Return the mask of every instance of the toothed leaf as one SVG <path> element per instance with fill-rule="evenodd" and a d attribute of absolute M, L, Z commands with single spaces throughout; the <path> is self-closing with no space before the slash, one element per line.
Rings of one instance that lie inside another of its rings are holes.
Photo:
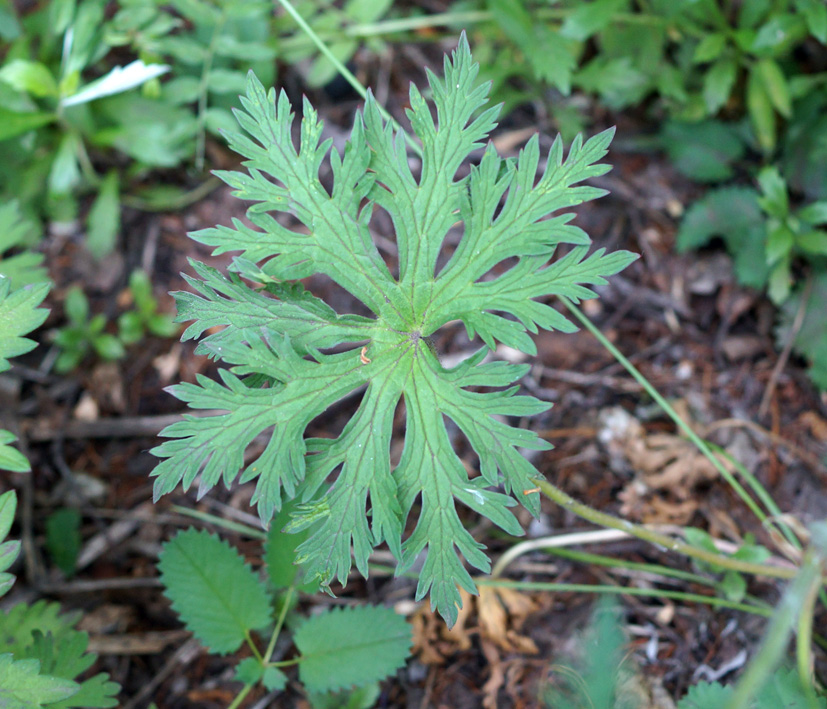
<path fill-rule="evenodd" d="M 366 684 L 383 679 L 402 667 L 410 652 L 412 637 L 411 628 L 405 620 L 390 609 L 377 606 L 333 609 L 307 619 L 295 632 L 294 641 L 301 655 L 298 674 L 309 692 L 321 692 Z"/>
<path fill-rule="evenodd" d="M 178 534 L 163 546 L 159 563 L 165 593 L 189 630 L 214 653 L 222 654 L 233 652 L 243 643 L 250 631 L 263 628 L 271 622 L 269 601 L 265 588 L 235 549 L 225 542 L 205 531 L 188 530 Z"/>

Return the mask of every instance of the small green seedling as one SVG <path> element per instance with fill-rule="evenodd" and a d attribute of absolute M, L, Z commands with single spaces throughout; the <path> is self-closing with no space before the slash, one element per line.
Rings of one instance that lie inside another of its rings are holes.
<path fill-rule="evenodd" d="M 593 617 L 584 634 L 580 661 L 570 665 L 554 663 L 551 683 L 543 692 L 543 703 L 549 709 L 640 709 L 641 697 L 638 683 L 629 681 L 630 676 L 637 673 L 634 662 L 624 650 L 624 637 L 618 613 L 613 603 L 604 598 L 597 606 Z M 827 699 L 816 695 L 802 683 L 798 674 L 792 669 L 783 664 L 768 673 L 764 682 L 752 693 L 747 705 L 751 709 L 777 709 L 784 707 L 806 709 L 827 709 Z M 677 705 L 677 709 L 731 709 L 736 695 L 736 687 L 702 681 L 691 687 Z"/>
<path fill-rule="evenodd" d="M 97 656 L 87 653 L 89 636 L 75 629 L 80 614 L 60 615 L 59 604 L 40 601 L 32 605 L 21 603 L 0 613 L 0 708 L 53 707 L 57 709 L 112 707 L 117 705 L 116 696 L 120 689 L 104 672 L 79 682 L 79 678 L 94 662 Z M 8 358 L 24 354 L 35 347 L 36 343 L 25 336 L 42 324 L 49 312 L 39 306 L 49 291 L 48 283 L 27 286 L 12 290 L 10 278 L 0 275 L 0 372 L 9 369 Z M 14 490 L 0 494 L 0 597 L 13 586 L 15 578 L 8 570 L 19 555 L 20 541 L 6 541 L 14 520 L 17 500 Z M 15 440 L 9 432 L 0 430 L 0 469 L 27 473 L 31 466 L 21 453 L 8 445 Z"/>
<path fill-rule="evenodd" d="M 264 555 L 267 562 L 268 579 L 264 582 L 247 566 L 239 553 L 224 541 L 206 531 L 188 530 L 180 533 L 164 545 L 158 564 L 165 592 L 188 629 L 212 652 L 218 654 L 234 653 L 246 643 L 253 655 L 237 663 L 236 679 L 244 683 L 247 691 L 259 683 L 269 690 L 283 689 L 288 681 L 283 669 L 297 664 L 299 679 L 314 700 L 314 706 L 322 706 L 335 693 L 342 697 L 355 687 L 369 693 L 374 684 L 402 667 L 410 652 L 412 628 L 391 609 L 375 606 L 345 607 L 328 610 L 291 625 L 293 641 L 299 655 L 291 660 L 272 661 L 272 654 L 290 606 L 290 598 L 282 598 L 278 622 L 274 622 L 273 601 L 277 592 L 284 589 L 285 574 L 289 576 L 288 593 L 291 597 L 296 586 L 295 569 L 291 570 L 293 559 L 285 556 L 284 536 L 274 529 L 268 537 Z M 256 634 L 263 631 L 271 635 L 265 649 L 256 642 Z"/>
<path fill-rule="evenodd" d="M 74 286 L 68 290 L 64 305 L 64 310 L 69 323 L 55 332 L 54 343 L 62 349 L 55 363 L 56 371 L 63 373 L 74 370 L 92 350 L 104 360 L 111 361 L 122 358 L 126 352 L 118 336 L 105 332 L 107 325 L 106 316 L 102 313 L 90 317 L 88 298 L 79 287 Z"/>
<path fill-rule="evenodd" d="M 819 262 L 822 271 L 825 267 L 824 259 L 827 255 L 827 229 L 823 228 L 827 223 L 827 200 L 817 201 L 795 210 L 791 207 L 787 184 L 779 171 L 773 167 L 766 167 L 757 175 L 761 193 L 758 203 L 767 218 L 766 251 L 767 264 L 770 268 L 768 294 L 775 304 L 782 304 L 789 298 L 793 281 L 792 270 L 793 260 L 798 257 Z"/>
<path fill-rule="evenodd" d="M 198 481 L 199 496 L 222 483 L 257 481 L 252 501 L 264 525 L 292 498 L 300 502 L 287 531 L 311 530 L 298 549 L 298 560 L 325 589 L 335 579 L 345 583 L 353 563 L 365 577 L 372 548 L 385 542 L 399 562 L 398 573 L 411 568 L 425 550 L 416 598 L 427 596 L 449 623 L 456 621 L 460 586 L 473 593 L 476 587 L 459 555 L 486 573 L 491 562 L 464 525 L 457 503 L 484 516 L 512 535 L 524 533 L 510 509 L 519 503 L 539 514 L 538 470 L 520 453 L 523 448 L 542 450 L 551 447 L 534 432 L 506 422 L 546 411 L 551 405 L 529 396 L 517 396 L 516 383 L 531 367 L 485 359 L 500 343 L 534 356 L 537 350 L 531 335 L 541 328 L 571 333 L 576 327 L 543 300 L 554 294 L 578 302 L 637 257 L 627 252 L 588 254 L 589 237 L 558 211 L 605 194 L 604 190 L 578 184 L 610 169 L 598 161 L 605 156 L 613 131 L 607 130 L 587 141 L 576 138 L 565 158 L 560 137 L 551 146 L 541 177 L 539 137 L 534 135 L 517 159 L 503 160 L 487 141 L 501 107 L 486 107 L 489 85 L 480 82 L 464 35 L 453 57 L 445 59 L 443 79 L 428 73 L 433 106 L 412 86 L 408 116 L 421 145 L 422 167 L 413 171 L 406 138 L 383 121 L 376 100 L 369 96 L 342 154 L 321 138 L 323 126 L 309 102 L 305 100 L 299 148 L 293 144 L 293 113 L 286 94 L 266 90 L 251 72 L 237 119 L 247 135 L 229 134 L 230 146 L 245 157 L 248 173 L 218 172 L 239 197 L 253 202 L 247 213 L 253 228 L 240 221 L 195 233 L 192 238 L 215 248 L 215 253 L 236 252 L 229 276 L 193 260 L 198 279 L 186 277 L 194 292 L 177 293 L 178 321 L 192 321 L 183 339 L 204 337 L 196 350 L 226 363 L 218 382 L 199 375 L 197 383 L 172 387 L 172 393 L 196 409 L 219 409 L 228 413 L 186 419 L 163 430 L 164 443 L 152 451 L 164 460 L 155 468 L 155 498 Z M 427 338 L 457 320 L 485 346 L 454 368 L 444 368 Z M 361 405 L 337 438 L 304 437 L 309 423 L 352 392 L 361 392 Z M 298 282 L 314 273 L 327 276 L 361 302 L 367 314 L 340 314 Z M 379 209 L 389 213 L 395 227 L 398 258 L 386 263 L 371 237 L 370 221 Z M 455 450 L 446 420 L 453 420 L 479 457 L 479 474 L 471 473 Z M 395 412 L 403 400 L 406 414 L 405 445 L 398 465 L 392 468 L 390 454 Z M 245 461 L 245 450 L 260 433 L 267 443 L 260 454 Z M 287 229 L 271 212 L 291 212 L 304 226 Z M 318 172 L 327 157 L 333 186 L 324 185 Z M 472 152 L 479 158 L 468 174 L 458 172 Z M 414 516 L 413 533 L 402 543 L 409 516 Z"/>
<path fill-rule="evenodd" d="M 20 603 L 5 611 L 0 611 L 0 707 L 20 708 L 41 707 L 60 709 L 92 709 L 118 706 L 116 696 L 121 688 L 111 680 L 104 672 L 78 682 L 78 678 L 94 664 L 96 656 L 87 652 L 89 638 L 87 633 L 74 629 L 81 613 L 60 615 L 60 604 L 39 601 L 32 605 Z M 6 571 L 18 556 L 20 545 L 19 541 L 5 541 L 14 519 L 17 498 L 12 490 L 0 496 L 0 596 L 6 593 L 14 582 L 14 576 Z"/>
<path fill-rule="evenodd" d="M 827 200 L 817 200 L 796 208 L 792 206 L 787 182 L 775 167 L 765 167 L 757 177 L 759 190 L 748 187 L 723 187 L 711 190 L 687 210 L 677 236 L 679 250 L 699 249 L 716 237 L 721 237 L 733 258 L 736 276 L 742 285 L 766 290 L 772 301 L 781 307 L 778 331 L 779 346 L 783 348 L 790 337 L 795 351 L 805 356 L 811 363 L 810 376 L 816 385 L 827 391 L 827 325 L 822 313 L 827 287 Z M 804 265 L 812 280 L 811 286 L 792 276 L 798 269 L 795 265 Z M 792 325 L 800 318 L 799 312 L 804 316 L 796 327 Z"/>
<path fill-rule="evenodd" d="M 152 292 L 151 281 L 144 270 L 134 270 L 129 279 L 129 288 L 134 304 L 134 309 L 123 313 L 118 320 L 119 338 L 124 345 L 130 345 L 141 341 L 145 336 L 147 332 L 157 337 L 166 338 L 173 336 L 178 332 L 178 327 L 170 315 L 158 312 L 158 303 Z"/>

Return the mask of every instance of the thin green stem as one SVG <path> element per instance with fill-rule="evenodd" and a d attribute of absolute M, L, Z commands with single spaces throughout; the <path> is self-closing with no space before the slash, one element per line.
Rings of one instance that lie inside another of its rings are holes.
<path fill-rule="evenodd" d="M 598 566 L 652 574 L 664 577 L 664 579 L 674 579 L 705 586 L 716 589 L 721 589 L 721 584 L 715 580 L 698 574 L 657 564 L 630 561 L 613 557 L 563 548 L 557 548 L 548 550 L 553 555 L 594 566 Z M 745 597 L 751 604 L 770 608 L 769 604 L 755 597 L 747 596 Z"/>
<path fill-rule="evenodd" d="M 324 56 L 333 63 L 337 70 L 361 97 L 367 100 L 368 94 L 366 89 L 357 78 L 332 52 L 325 43 L 298 12 L 289 0 L 277 0 L 282 7 L 286 10 Z M 390 114 L 384 107 L 377 103 L 377 107 L 382 117 L 392 125 L 396 131 L 401 131 L 405 137 L 408 144 L 417 155 L 422 156 L 422 149 Z"/>
<path fill-rule="evenodd" d="M 298 665 L 304 659 L 303 655 L 292 659 L 269 663 L 270 666 L 279 668 L 293 666 Z"/>
<path fill-rule="evenodd" d="M 710 462 L 756 516 L 762 521 L 766 516 L 758 505 L 743 487 L 712 452 L 709 447 L 677 413 L 674 409 L 643 375 L 600 331 L 568 298 L 560 297 L 561 301 L 580 323 L 596 337 L 603 347 L 609 351 L 612 355 L 632 376 L 673 421 L 687 437 Z"/>
<path fill-rule="evenodd" d="M 245 634 L 245 640 L 248 646 L 253 654 L 260 663 L 263 663 L 263 659 L 261 654 L 256 645 L 253 641 L 250 631 L 246 629 Z"/>
<path fill-rule="evenodd" d="M 615 541 L 629 538 L 630 534 L 614 530 L 601 529 L 556 535 L 542 538 L 524 541 L 516 544 L 503 553 L 493 566 L 491 572 L 491 577 L 499 577 L 512 561 L 525 554 L 535 550 L 550 550 L 556 547 Z"/>
<path fill-rule="evenodd" d="M 284 597 L 281 610 L 263 658 L 263 664 L 269 663 L 275 648 L 278 637 L 284 624 L 295 589 L 292 584 L 288 589 Z"/>
<path fill-rule="evenodd" d="M 252 684 L 245 684 L 245 685 L 228 708 L 229 709 L 237 709 L 250 691 L 251 691 L 254 685 Z"/>
<path fill-rule="evenodd" d="M 751 574 L 780 578 L 793 578 L 796 572 L 794 568 L 790 568 L 753 563 L 736 559 L 692 546 L 684 542 L 597 510 L 573 498 L 547 480 L 537 478 L 535 482 L 543 494 L 556 503 L 575 514 L 599 526 L 622 531 L 667 550 L 675 551 L 691 558 L 728 569 Z"/>
<path fill-rule="evenodd" d="M 801 607 L 798 622 L 796 641 L 796 663 L 801 685 L 807 691 L 811 704 L 814 699 L 812 691 L 813 678 L 812 676 L 814 663 L 812 651 L 813 633 L 813 623 L 815 612 L 815 606 L 819 588 L 819 584 L 812 584 L 809 588 Z"/>
<path fill-rule="evenodd" d="M 822 582 L 820 565 L 818 556 L 810 549 L 805 555 L 799 572 L 787 589 L 773 614 L 758 652 L 748 665 L 741 679 L 736 686 L 734 694 L 728 705 L 728 709 L 747 709 L 751 701 L 772 674 L 785 655 L 790 634 L 804 608 L 805 600 L 809 595 L 814 594 Z"/>
<path fill-rule="evenodd" d="M 286 664 L 295 664 L 294 660 L 286 663 L 271 663 L 270 660 L 274 651 L 277 640 L 283 626 L 289 606 L 291 602 L 294 591 L 294 587 L 291 585 L 286 592 L 281 610 L 264 655 L 262 656 L 253 642 L 251 637 L 249 631 L 244 634 L 248 645 L 256 658 L 261 665 L 283 666 Z M 237 709 L 243 700 L 251 690 L 255 683 L 245 685 L 230 706 L 229 709 Z"/>
<path fill-rule="evenodd" d="M 198 519 L 205 522 L 210 523 L 228 530 L 238 532 L 254 539 L 267 540 L 267 534 L 263 531 L 242 523 L 230 521 L 209 513 L 190 509 L 175 505 L 171 508 L 180 514 Z"/>
<path fill-rule="evenodd" d="M 741 611 L 764 617 L 771 617 L 773 612 L 770 608 L 758 607 L 718 597 L 670 590 L 603 585 L 510 581 L 485 577 L 474 579 L 475 583 L 481 586 L 501 587 L 519 590 L 530 590 L 554 592 L 597 593 L 664 598 L 704 604 Z"/>
<path fill-rule="evenodd" d="M 100 186 L 102 180 L 95 170 L 86 148 L 85 144 L 81 135 L 77 132 L 76 136 L 77 142 L 77 153 L 78 163 L 85 178 L 89 184 L 96 188 Z"/>
<path fill-rule="evenodd" d="M 727 460 L 736 468 L 741 476 L 747 483 L 769 513 L 759 517 L 763 525 L 775 525 L 791 545 L 797 549 L 801 549 L 801 544 L 795 534 L 789 526 L 781 521 L 782 512 L 773 499 L 757 478 L 741 463 L 726 450 L 708 441 L 704 442 L 713 451 Z"/>

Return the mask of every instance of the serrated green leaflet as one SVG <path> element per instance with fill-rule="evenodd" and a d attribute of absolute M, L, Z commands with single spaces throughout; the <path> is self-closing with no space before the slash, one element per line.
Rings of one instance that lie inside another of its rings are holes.
<path fill-rule="evenodd" d="M 477 387 L 510 387 L 529 368 L 484 360 L 485 349 L 453 369 L 445 369 L 425 339 L 445 324 L 459 320 L 491 349 L 499 342 L 532 354 L 536 351 L 530 335 L 540 329 L 573 331 L 576 327 L 539 298 L 557 294 L 578 301 L 636 257 L 626 252 L 586 254 L 589 237 L 557 211 L 599 196 L 603 190 L 577 184 L 609 169 L 597 163 L 606 153 L 612 131 L 573 144 L 565 158 L 561 140 L 554 141 L 539 181 L 540 141 L 532 138 L 517 160 L 502 160 L 490 145 L 466 178 L 456 176 L 462 164 L 493 130 L 499 107 L 483 109 L 489 86 L 477 81 L 477 71 L 464 36 L 455 54 L 445 60 L 443 80 L 428 72 L 436 118 L 417 88 L 411 87 L 408 117 L 422 147 L 421 170 L 411 169 L 405 137 L 385 123 L 370 95 L 342 154 L 321 138 L 323 124 L 305 100 L 298 149 L 293 141 L 291 107 L 285 93 L 267 92 L 251 73 L 237 118 L 247 135 L 230 134 L 230 146 L 246 158 L 247 173 L 219 173 L 240 198 L 251 201 L 249 226 L 240 221 L 195 233 L 193 237 L 221 252 L 241 252 L 227 277 L 201 264 L 192 264 L 201 280 L 189 279 L 197 293 L 178 293 L 179 321 L 193 321 L 183 337 L 198 338 L 209 328 L 224 327 L 201 341 L 198 350 L 230 365 L 217 383 L 206 378 L 171 388 L 171 392 L 194 408 L 226 411 L 173 424 L 161 434 L 169 439 L 153 451 L 163 459 L 154 472 L 156 499 L 181 485 L 188 489 L 200 474 L 199 495 L 220 483 L 257 481 L 253 500 L 265 525 L 291 497 L 301 501 L 290 528 L 312 532 L 298 548 L 299 559 L 323 584 L 346 579 L 353 563 L 366 576 L 371 549 L 385 541 L 405 570 L 427 549 L 418 589 L 451 624 L 456 618 L 460 585 L 473 592 L 476 587 L 457 552 L 477 569 L 489 570 L 489 559 L 461 522 L 456 501 L 484 515 L 512 535 L 522 531 L 509 509 L 519 502 L 536 514 L 540 503 L 532 479 L 540 474 L 518 451 L 550 447 L 534 433 L 505 424 L 503 416 L 530 416 L 551 406 L 511 388 L 478 392 Z M 339 313 L 298 285 L 283 282 L 323 273 L 362 302 L 374 317 Z M 308 423 L 342 398 L 364 389 L 360 407 L 336 439 L 304 438 Z M 396 233 L 398 274 L 392 272 L 370 237 L 370 219 L 378 208 L 390 214 Z M 444 417 L 457 425 L 480 457 L 480 476 L 471 477 L 453 448 Z M 405 444 L 399 464 L 393 470 L 389 454 L 395 409 L 403 399 L 407 418 Z M 247 446 L 263 432 L 268 442 L 256 459 L 244 461 Z M 304 228 L 290 231 L 272 213 L 290 212 Z M 445 239 L 458 222 L 464 227 L 457 247 L 448 247 Z M 415 530 L 403 545 L 402 534 L 417 501 Z M 319 172 L 327 156 L 333 187 L 323 185 Z M 551 260 L 559 243 L 575 246 L 560 259 Z M 245 284 L 241 276 L 266 287 L 257 290 Z M 336 346 L 336 355 L 318 351 Z"/>
<path fill-rule="evenodd" d="M 187 626 L 205 646 L 218 655 L 233 652 L 246 640 L 251 630 L 261 629 L 270 622 L 270 604 L 265 588 L 235 549 L 222 540 L 205 531 L 187 530 L 178 534 L 163 546 L 158 565 L 166 594 Z"/>
<path fill-rule="evenodd" d="M 312 617 L 303 622 L 294 634 L 294 641 L 301 654 L 299 672 L 303 683 L 310 692 L 320 692 L 362 685 L 383 679 L 403 666 L 410 652 L 411 640 L 411 626 L 391 609 L 377 606 L 363 606 L 334 609 Z"/>

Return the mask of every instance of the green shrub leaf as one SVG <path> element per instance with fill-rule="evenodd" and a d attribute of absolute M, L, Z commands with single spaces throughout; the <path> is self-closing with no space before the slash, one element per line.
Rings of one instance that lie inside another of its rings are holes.
<path fill-rule="evenodd" d="M 565 37 L 582 41 L 587 39 L 603 29 L 611 23 L 615 14 L 625 11 L 629 4 L 628 0 L 595 0 L 594 2 L 579 5 L 567 16 L 560 29 L 560 34 Z"/>
<path fill-rule="evenodd" d="M 777 130 L 775 114 L 773 110 L 772 100 L 761 72 L 758 67 L 753 66 L 749 74 L 747 85 L 746 99 L 748 112 L 760 147 L 767 153 L 771 152 L 775 147 Z"/>
<path fill-rule="evenodd" d="M 824 316 L 824 305 L 827 301 L 827 274 L 821 273 L 814 277 L 813 285 L 805 309 L 805 314 L 800 327 L 796 332 L 793 344 L 796 352 L 806 357 L 810 364 L 809 374 L 814 383 L 823 390 L 827 391 L 827 320 Z M 787 342 L 791 335 L 796 316 L 802 305 L 801 301 L 807 290 L 800 286 L 782 306 L 776 336 L 779 347 Z"/>
<path fill-rule="evenodd" d="M 279 590 L 287 588 L 293 584 L 299 579 L 298 589 L 309 594 L 318 591 L 318 581 L 301 582 L 301 575 L 305 569 L 296 564 L 296 547 L 308 538 L 310 531 L 306 529 L 294 534 L 285 533 L 284 529 L 289 523 L 291 515 L 294 511 L 295 505 L 293 501 L 289 501 L 273 519 L 265 541 L 264 550 L 264 559 L 267 570 L 267 575 L 273 590 Z"/>
<path fill-rule="evenodd" d="M 87 653 L 89 639 L 87 633 L 77 631 L 68 626 L 56 637 L 50 633 L 45 635 L 39 630 L 32 631 L 32 644 L 14 656 L 20 658 L 36 659 L 40 663 L 41 673 L 67 680 L 73 680 L 90 668 L 96 659 L 96 655 Z M 108 674 L 100 673 L 83 681 L 76 692 L 65 698 L 49 704 L 50 709 L 93 709 L 117 706 L 117 697 L 120 687 L 117 683 L 109 681 Z"/>
<path fill-rule="evenodd" d="M 63 508 L 57 510 L 46 519 L 46 546 L 55 563 L 68 578 L 75 574 L 77 558 L 80 550 L 81 542 L 80 526 L 81 522 L 81 514 L 76 508 Z"/>
<path fill-rule="evenodd" d="M 556 709 L 578 709 L 585 707 L 623 709 L 631 706 L 620 690 L 622 650 L 624 639 L 624 634 L 619 622 L 618 606 L 612 599 L 603 596 L 598 603 L 582 640 L 581 658 L 565 671 L 560 671 L 556 683 L 544 694 L 545 706 Z M 578 681 L 571 681 L 576 676 Z"/>
<path fill-rule="evenodd" d="M 264 687 L 269 691 L 279 690 L 284 689 L 287 683 L 287 677 L 282 671 L 275 667 L 270 666 L 264 669 L 261 680 Z"/>
<path fill-rule="evenodd" d="M 265 588 L 239 554 L 230 545 L 205 531 L 189 530 L 180 533 L 165 544 L 160 555 L 159 567 L 166 594 L 190 631 L 213 652 L 221 654 L 235 651 L 245 640 L 249 631 L 263 628 L 270 623 L 270 604 Z"/>
<path fill-rule="evenodd" d="M 333 609 L 304 621 L 294 634 L 294 641 L 302 656 L 299 668 L 300 678 L 310 692 L 320 692 L 364 685 L 384 678 L 403 666 L 410 651 L 412 637 L 411 628 L 405 620 L 390 609 L 376 606 L 360 606 L 362 607 Z"/>
<path fill-rule="evenodd" d="M 256 684 L 262 677 L 264 668 L 261 662 L 254 657 L 249 657 L 242 660 L 236 667 L 236 672 L 235 679 L 246 684 Z"/>
<path fill-rule="evenodd" d="M 725 105 L 731 94 L 736 78 L 738 66 L 737 61 L 731 57 L 722 57 L 716 61 L 704 75 L 703 84 L 703 97 L 708 115 L 714 115 Z"/>
<path fill-rule="evenodd" d="M 795 4 L 798 10 L 803 14 L 809 30 L 811 34 L 815 37 L 823 44 L 827 44 L 827 6 L 819 0 L 795 0 Z"/>
<path fill-rule="evenodd" d="M 717 121 L 709 121 L 698 123 L 683 123 L 676 121 L 669 121 L 663 129 L 662 140 L 667 153 L 679 171 L 694 180 L 705 182 L 713 182 L 730 178 L 733 173 L 732 164 L 744 155 L 744 145 L 737 133 L 730 125 Z"/>
<path fill-rule="evenodd" d="M 677 247 L 682 251 L 700 248 L 716 237 L 722 237 L 735 261 L 735 270 L 739 281 L 745 285 L 760 288 L 766 285 L 770 273 L 766 260 L 765 248 L 766 232 L 765 218 L 759 205 L 759 194 L 750 188 L 727 187 L 709 191 L 703 198 L 697 201 L 686 211 L 677 235 Z"/>
<path fill-rule="evenodd" d="M 119 178 L 116 170 L 111 170 L 102 181 L 96 198 L 88 215 L 88 225 L 87 246 L 94 259 L 100 259 L 113 251 L 115 246 L 120 224 Z"/>

